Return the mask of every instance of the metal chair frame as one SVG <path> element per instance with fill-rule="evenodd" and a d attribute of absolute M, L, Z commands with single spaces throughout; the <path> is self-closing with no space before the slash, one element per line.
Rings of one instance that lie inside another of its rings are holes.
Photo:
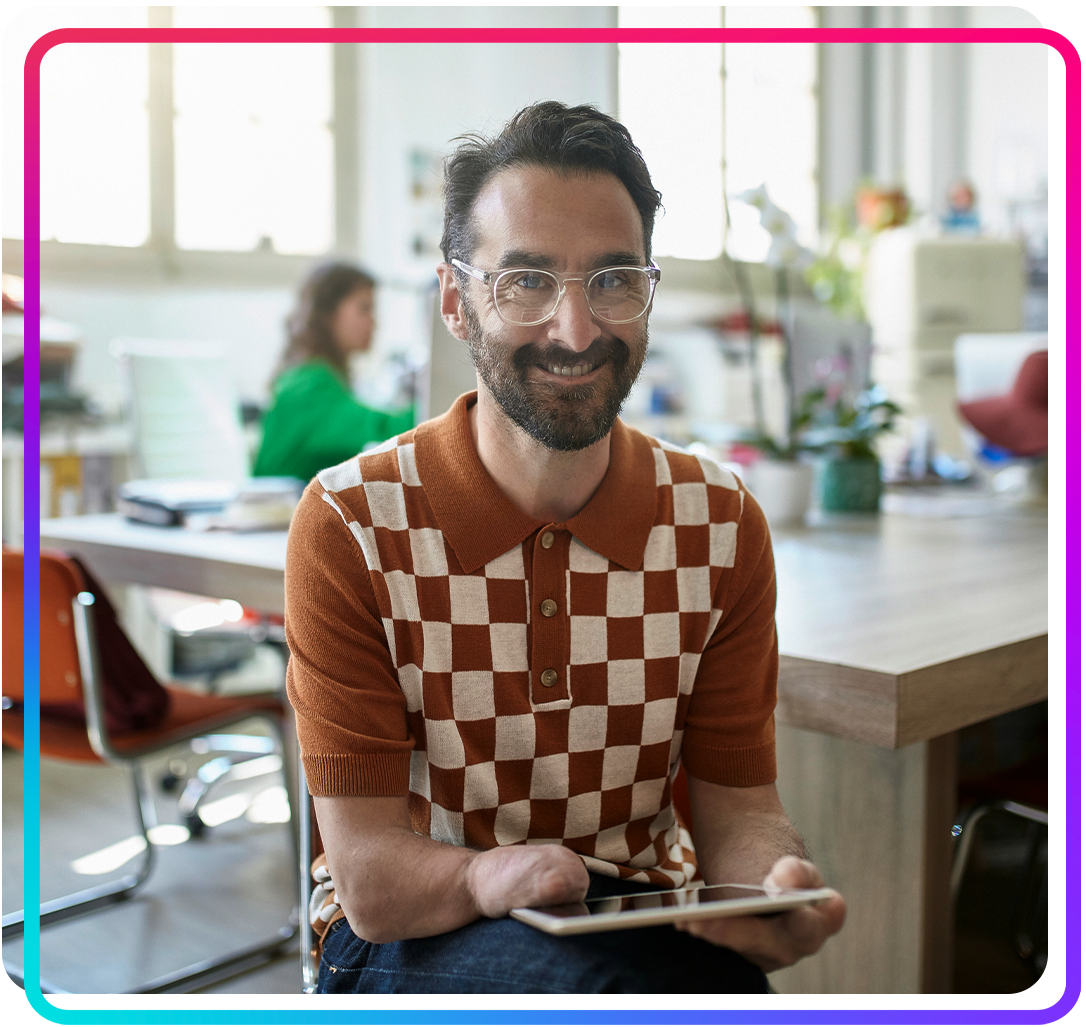
<path fill-rule="evenodd" d="M 1026 887 L 1019 901 L 1015 919 L 1016 923 L 1013 941 L 1019 957 L 1027 960 L 1035 955 L 1035 942 L 1030 933 L 1031 893 L 1040 863 L 1040 843 L 1042 829 L 1047 830 L 1048 816 L 1045 811 L 1010 800 L 994 800 L 980 803 L 972 809 L 962 824 L 951 872 L 951 892 L 952 908 L 956 909 L 968 860 L 973 848 L 977 826 L 986 817 L 995 812 L 1002 812 L 1027 821 L 1032 825 L 1030 849 L 1024 869 Z"/>
<path fill-rule="evenodd" d="M 316 939 L 307 914 L 311 888 L 310 865 L 315 855 L 312 851 L 313 834 L 311 828 L 312 800 L 308 790 L 303 762 L 299 753 L 297 771 L 299 803 L 305 807 L 299 810 L 298 823 L 299 878 L 300 886 L 299 900 L 300 918 L 300 954 L 303 985 L 301 990 L 305 994 L 312 994 L 316 992 L 319 962 L 316 956 Z"/>
<path fill-rule="evenodd" d="M 205 722 L 192 731 L 164 737 L 135 750 L 119 751 L 112 743 L 104 725 L 104 706 L 97 639 L 93 617 L 95 598 L 90 592 L 82 591 L 72 601 L 73 620 L 86 712 L 88 738 L 95 754 L 106 764 L 131 770 L 137 818 L 145 844 L 143 859 L 138 870 L 115 881 L 42 903 L 38 914 L 43 928 L 127 899 L 147 880 L 155 862 L 155 847 L 147 833 L 157 822 L 153 797 L 147 786 L 140 761 L 147 756 L 196 737 L 208 737 L 209 724 Z M 304 922 L 304 901 L 287 924 L 269 938 L 215 958 L 204 960 L 156 978 L 133 989 L 131 993 L 184 992 L 259 965 L 276 957 L 298 932 L 300 922 Z M 249 709 L 213 724 L 216 729 L 256 718 L 266 721 L 274 737 L 292 819 L 305 822 L 298 814 L 297 798 L 283 756 L 287 752 L 282 724 L 274 714 Z M 2 940 L 23 934 L 26 911 L 20 910 L 3 917 Z M 298 833 L 291 824 L 290 836 L 296 864 L 301 865 Z M 217 772 L 213 780 L 226 780 L 237 767 L 233 766 Z M 4 964 L 15 981 L 22 985 L 21 969 Z M 193 813 L 211 781 L 190 801 Z M 307 875 L 303 874 L 302 895 Z M 48 987 L 54 993 L 61 989 Z"/>

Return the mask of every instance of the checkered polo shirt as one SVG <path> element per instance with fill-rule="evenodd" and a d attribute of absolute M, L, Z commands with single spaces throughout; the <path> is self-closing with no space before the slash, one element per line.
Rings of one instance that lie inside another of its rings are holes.
<path fill-rule="evenodd" d="M 316 476 L 292 521 L 286 575 L 287 636 L 292 654 L 287 676 L 310 790 L 315 795 L 408 796 L 414 829 L 443 842 L 480 849 L 519 843 L 559 842 L 579 853 L 590 870 L 671 888 L 697 876 L 690 838 L 671 806 L 671 788 L 680 755 L 690 775 L 725 786 L 759 785 L 775 780 L 773 713 L 776 693 L 775 581 L 768 532 L 760 510 L 732 475 L 715 463 L 673 449 L 618 422 L 612 432 L 609 470 L 587 507 L 564 524 L 538 522 L 513 506 L 485 471 L 472 442 L 467 412 L 474 396 L 468 393 L 445 415 Z"/>

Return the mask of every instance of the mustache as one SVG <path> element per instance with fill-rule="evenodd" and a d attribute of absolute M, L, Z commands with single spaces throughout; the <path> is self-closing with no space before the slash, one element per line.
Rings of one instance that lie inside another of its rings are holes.
<path fill-rule="evenodd" d="M 571 367 L 577 364 L 584 363 L 595 365 L 610 361 L 619 371 L 625 366 L 630 357 L 629 347 L 619 339 L 611 337 L 597 339 L 585 350 L 575 353 L 563 346 L 552 344 L 542 346 L 534 343 L 529 343 L 518 348 L 512 355 L 513 366 L 520 371 L 541 364 L 546 366 Z"/>

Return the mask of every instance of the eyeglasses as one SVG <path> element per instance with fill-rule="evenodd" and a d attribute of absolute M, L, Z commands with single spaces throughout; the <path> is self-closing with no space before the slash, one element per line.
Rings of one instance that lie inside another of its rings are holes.
<path fill-rule="evenodd" d="M 661 275 L 660 269 L 653 262 L 650 267 L 628 266 L 605 267 L 590 273 L 552 273 L 541 269 L 517 268 L 493 272 L 483 271 L 454 258 L 449 262 L 467 274 L 492 287 L 495 308 L 501 319 L 513 325 L 528 326 L 542 324 L 555 315 L 565 294 L 566 283 L 580 280 L 590 311 L 601 321 L 612 324 L 624 324 L 638 320 L 648 310 Z"/>

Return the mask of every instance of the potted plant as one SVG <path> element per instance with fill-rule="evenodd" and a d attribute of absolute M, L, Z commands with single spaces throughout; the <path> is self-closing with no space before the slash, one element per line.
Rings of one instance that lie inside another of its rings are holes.
<path fill-rule="evenodd" d="M 811 413 L 809 425 L 803 433 L 803 443 L 808 450 L 819 454 L 816 489 L 820 507 L 826 512 L 878 512 L 882 489 L 879 458 L 874 447 L 876 437 L 892 430 L 896 418 L 903 410 L 889 398 L 881 387 L 873 386 L 861 393 L 850 403 L 842 394 L 831 399 L 825 388 L 814 389 L 804 397 L 804 406 L 810 405 Z"/>

